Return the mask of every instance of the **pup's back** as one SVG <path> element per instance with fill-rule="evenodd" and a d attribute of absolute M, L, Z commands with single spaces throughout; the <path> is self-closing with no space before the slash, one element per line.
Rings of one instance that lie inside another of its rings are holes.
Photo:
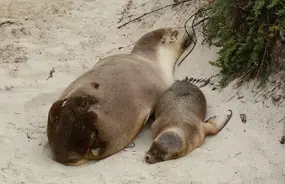
<path fill-rule="evenodd" d="M 188 79 L 185 79 L 181 81 L 176 81 L 172 86 L 165 91 L 158 101 L 155 108 L 155 117 L 160 117 L 172 115 L 173 118 L 177 120 L 176 118 L 196 117 L 203 122 L 205 117 L 206 111 L 206 99 L 204 95 L 200 89 L 195 85 L 191 83 Z"/>
<path fill-rule="evenodd" d="M 146 163 L 154 163 L 179 158 L 185 156 L 203 143 L 205 136 L 217 134 L 228 122 L 232 115 L 232 111 L 228 110 L 223 114 L 212 116 L 205 121 L 206 107 L 206 99 L 200 88 L 207 84 L 208 80 L 186 79 L 185 80 L 177 81 L 169 88 L 164 92 L 158 101 L 155 108 L 155 120 L 151 127 L 153 141 L 145 156 Z M 202 81 L 202 84 L 196 84 Z"/>

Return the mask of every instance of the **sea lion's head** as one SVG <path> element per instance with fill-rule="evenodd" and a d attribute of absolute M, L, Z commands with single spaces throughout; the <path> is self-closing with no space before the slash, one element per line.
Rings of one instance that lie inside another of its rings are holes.
<path fill-rule="evenodd" d="M 155 163 L 169 160 L 179 158 L 181 154 L 185 148 L 185 143 L 180 135 L 176 132 L 171 130 L 167 130 L 158 135 L 155 139 L 151 145 L 150 149 L 147 152 L 145 156 L 145 161 L 150 164 L 154 164 Z"/>
<path fill-rule="evenodd" d="M 170 59 L 176 61 L 182 54 L 190 45 L 192 42 L 192 36 L 187 34 L 187 33 L 184 28 L 164 28 L 160 29 L 157 29 L 148 33 L 147 33 L 140 38 L 136 43 L 132 51 L 133 54 L 136 54 L 141 55 L 150 59 L 154 59 L 155 60 L 159 59 L 163 59 L 166 57 L 165 56 Z"/>
<path fill-rule="evenodd" d="M 96 124 L 98 119 L 97 115 L 94 111 L 90 110 L 98 101 L 94 97 L 90 96 L 77 96 L 75 97 L 71 97 L 61 100 L 59 100 L 53 103 L 49 111 L 47 127 L 47 132 L 48 140 L 50 145 L 54 160 L 60 163 L 67 165 L 80 165 L 85 163 L 91 157 L 95 151 L 98 156 L 104 149 L 104 144 L 99 140 L 99 136 L 98 128 Z"/>

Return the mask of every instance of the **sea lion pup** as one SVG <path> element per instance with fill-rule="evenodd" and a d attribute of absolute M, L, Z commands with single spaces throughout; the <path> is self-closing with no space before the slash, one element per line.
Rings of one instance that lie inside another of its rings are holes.
<path fill-rule="evenodd" d="M 137 41 L 130 54 L 121 54 L 110 56 L 99 61 L 94 67 L 77 78 L 65 89 L 57 101 L 53 103 L 49 111 L 47 127 L 47 136 L 54 160 L 65 165 L 79 165 L 83 164 L 89 160 L 97 160 L 105 158 L 127 147 L 134 139 L 152 113 L 156 102 L 162 93 L 174 82 L 172 70 L 179 57 L 190 44 L 192 39 L 188 36 L 183 28 L 167 28 L 155 30 L 144 35 Z"/>
<path fill-rule="evenodd" d="M 205 120 L 206 108 L 206 99 L 200 88 L 206 85 L 210 81 L 206 80 L 196 79 L 191 78 L 189 81 L 187 78 L 181 81 L 177 81 L 162 94 L 155 107 L 155 120 L 151 127 L 152 135 L 154 140 L 145 156 L 145 161 L 151 164 L 172 159 L 176 159 L 185 156 L 203 143 L 204 139 L 207 135 L 213 135 L 218 133 L 225 126 L 232 116 L 232 112 L 230 109 L 224 114 L 213 116 Z M 192 84 L 191 82 L 200 84 L 198 85 Z"/>

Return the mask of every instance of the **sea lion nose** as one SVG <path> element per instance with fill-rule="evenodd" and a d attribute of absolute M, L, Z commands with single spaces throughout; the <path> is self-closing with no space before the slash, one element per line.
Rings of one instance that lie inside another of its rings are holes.
<path fill-rule="evenodd" d="M 150 157 L 151 156 L 147 155 L 146 154 L 145 159 L 148 163 L 150 158 Z"/>
<path fill-rule="evenodd" d="M 145 156 L 145 161 L 149 164 L 151 164 L 156 163 L 156 162 L 153 156 L 152 156 L 148 154 Z"/>

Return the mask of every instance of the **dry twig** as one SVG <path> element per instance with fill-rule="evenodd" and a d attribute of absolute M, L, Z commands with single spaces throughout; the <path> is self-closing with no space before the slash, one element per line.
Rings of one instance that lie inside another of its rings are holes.
<path fill-rule="evenodd" d="M 183 0 L 185 1 L 177 2 L 173 3 L 159 8 L 149 12 L 143 14 L 123 24 L 117 27 L 119 29 L 126 26 L 127 25 L 137 20 L 138 20 L 143 17 L 150 14 L 161 10 L 172 6 L 176 6 L 180 4 L 182 4 L 193 0 Z"/>
<path fill-rule="evenodd" d="M 15 22 L 8 20 L 0 23 L 0 27 L 6 24 L 15 24 Z"/>
<path fill-rule="evenodd" d="M 247 118 L 246 114 L 240 114 L 240 118 L 243 123 L 246 123 L 247 122 Z"/>
<path fill-rule="evenodd" d="M 201 25 L 199 24 L 206 22 L 204 21 L 208 20 L 208 17 L 204 18 L 198 22 L 196 24 L 195 22 L 197 19 L 199 14 L 205 11 L 207 11 L 210 9 L 204 9 L 202 8 L 197 11 L 197 12 L 193 14 L 185 21 L 184 28 L 189 37 L 191 38 L 194 44 L 192 48 L 191 49 L 178 64 L 177 66 L 181 66 L 180 65 L 185 59 L 194 49 L 195 48 L 197 43 L 197 39 L 195 29 L 196 26 Z M 194 16 L 193 22 L 192 20 L 192 25 L 191 25 L 193 36 L 191 36 L 187 29 L 187 24 Z"/>
<path fill-rule="evenodd" d="M 48 80 L 51 78 L 53 78 L 53 74 L 55 73 L 55 69 L 53 67 L 49 73 L 49 75 L 47 79 Z"/>

